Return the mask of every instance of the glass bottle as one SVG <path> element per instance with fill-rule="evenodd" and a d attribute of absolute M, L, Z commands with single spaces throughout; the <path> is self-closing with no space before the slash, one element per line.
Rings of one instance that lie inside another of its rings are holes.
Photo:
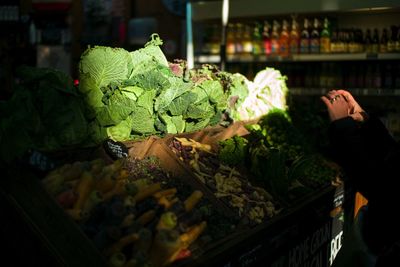
<path fill-rule="evenodd" d="M 277 56 L 278 55 L 280 50 L 279 47 L 279 33 L 278 31 L 279 27 L 279 23 L 275 20 L 274 19 L 273 24 L 271 36 L 271 55 Z"/>
<path fill-rule="evenodd" d="M 298 24 L 295 18 L 293 18 L 292 23 L 290 34 L 289 43 L 290 54 L 294 55 L 299 53 L 299 35 Z"/>
<path fill-rule="evenodd" d="M 364 44 L 365 42 L 365 52 L 368 53 L 372 53 L 372 40 L 371 31 L 372 30 L 368 29 L 366 31 L 365 39 Z"/>
<path fill-rule="evenodd" d="M 343 52 L 345 53 L 349 53 L 350 36 L 350 32 L 348 30 L 344 30 L 343 33 Z"/>
<path fill-rule="evenodd" d="M 384 53 L 388 52 L 388 33 L 386 28 L 385 27 L 382 31 L 382 35 L 380 41 L 379 47 L 379 51 L 380 53 Z"/>
<path fill-rule="evenodd" d="M 263 27 L 263 31 L 262 35 L 263 41 L 263 47 L 264 53 L 267 57 L 268 56 L 271 54 L 271 46 L 270 29 L 271 29 L 270 24 L 266 21 L 265 20 Z"/>
<path fill-rule="evenodd" d="M 218 55 L 220 52 L 220 35 L 219 26 L 216 24 L 214 24 L 210 27 L 212 27 L 212 30 L 210 42 L 210 54 L 213 54 Z"/>
<path fill-rule="evenodd" d="M 375 28 L 373 34 L 371 42 L 371 52 L 374 53 L 378 53 L 379 49 L 379 33 L 377 28 Z"/>
<path fill-rule="evenodd" d="M 310 53 L 314 53 L 315 54 L 320 53 L 320 45 L 319 22 L 317 18 L 315 18 L 313 24 L 313 28 L 311 32 L 310 39 Z"/>
<path fill-rule="evenodd" d="M 395 45 L 395 52 L 400 52 L 400 30 L 399 28 L 395 29 L 398 30 L 395 32 L 397 32 L 396 36 Z"/>
<path fill-rule="evenodd" d="M 337 38 L 338 34 L 337 30 L 336 30 L 332 32 L 330 44 L 330 52 L 332 53 L 336 53 L 337 51 L 337 40 L 338 40 Z"/>
<path fill-rule="evenodd" d="M 241 53 L 248 55 L 252 54 L 253 50 L 252 35 L 251 28 L 249 25 L 245 25 L 244 28 L 243 36 L 242 41 L 242 46 L 243 52 Z"/>
<path fill-rule="evenodd" d="M 341 53 L 345 52 L 345 43 L 344 32 L 345 31 L 342 30 L 338 31 L 338 33 L 336 45 L 336 52 Z"/>
<path fill-rule="evenodd" d="M 330 53 L 330 49 L 331 35 L 329 28 L 329 22 L 327 18 L 324 19 L 323 28 L 320 34 L 320 52 L 323 53 Z"/>
<path fill-rule="evenodd" d="M 253 45 L 253 49 L 252 53 L 255 55 L 259 55 L 263 54 L 263 41 L 261 31 L 261 27 L 260 23 L 256 22 L 253 29 L 252 41 Z"/>
<path fill-rule="evenodd" d="M 285 20 L 283 20 L 282 25 L 282 30 L 280 34 L 279 41 L 279 52 L 280 56 L 285 57 L 287 57 L 289 54 L 289 37 L 288 26 L 288 22 Z"/>
<path fill-rule="evenodd" d="M 227 26 L 227 30 L 226 45 L 226 51 L 227 55 L 231 55 L 235 54 L 236 50 L 235 49 L 235 28 L 233 24 L 231 23 L 230 22 Z"/>
<path fill-rule="evenodd" d="M 360 53 L 364 51 L 363 37 L 363 33 L 361 29 L 356 29 L 355 32 L 355 38 L 356 48 L 356 52 Z"/>
<path fill-rule="evenodd" d="M 354 29 L 350 29 L 349 34 L 349 38 L 348 49 L 349 53 L 357 53 L 359 49 L 356 40 L 355 31 Z"/>
<path fill-rule="evenodd" d="M 307 18 L 305 18 L 304 21 L 303 28 L 301 32 L 300 39 L 300 53 L 303 54 L 308 54 L 310 51 L 310 39 L 309 26 L 309 22 Z"/>
<path fill-rule="evenodd" d="M 243 53 L 243 41 L 242 43 L 243 35 L 243 30 L 244 32 L 243 24 L 239 23 L 236 23 L 235 28 L 235 53 L 240 55 L 241 54 Z"/>

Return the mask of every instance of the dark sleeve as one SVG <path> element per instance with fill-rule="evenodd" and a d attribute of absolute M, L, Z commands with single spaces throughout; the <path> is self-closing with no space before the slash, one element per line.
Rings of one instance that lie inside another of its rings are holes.
<path fill-rule="evenodd" d="M 345 118 L 332 122 L 330 126 L 329 132 L 331 144 L 335 159 L 343 168 L 353 186 L 366 197 L 371 200 L 384 198 L 392 191 L 394 187 L 398 188 L 400 177 L 396 166 L 400 167 L 399 146 L 389 133 L 378 117 L 371 116 L 366 122 L 361 123 L 357 122 L 350 117 Z"/>

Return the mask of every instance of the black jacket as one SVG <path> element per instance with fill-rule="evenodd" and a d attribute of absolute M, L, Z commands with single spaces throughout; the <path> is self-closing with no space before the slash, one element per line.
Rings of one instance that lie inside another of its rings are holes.
<path fill-rule="evenodd" d="M 346 183 L 350 184 L 356 190 L 363 194 L 368 200 L 368 211 L 365 221 L 365 230 L 364 236 L 368 245 L 373 251 L 379 255 L 383 253 L 400 239 L 400 222 L 399 218 L 400 204 L 400 146 L 392 137 L 382 123 L 377 117 L 371 116 L 368 120 L 362 123 L 356 121 L 349 117 L 334 121 L 330 124 L 329 135 L 334 158 L 342 167 L 347 177 Z"/>

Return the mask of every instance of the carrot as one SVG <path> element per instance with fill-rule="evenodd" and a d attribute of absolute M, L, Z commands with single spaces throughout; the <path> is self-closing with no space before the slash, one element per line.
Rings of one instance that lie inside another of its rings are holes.
<path fill-rule="evenodd" d="M 181 246 L 181 242 L 178 231 L 170 230 L 163 229 L 158 231 L 156 235 L 149 255 L 149 259 L 153 267 L 154 266 L 164 266 L 168 263 L 170 258 L 180 250 Z"/>
<path fill-rule="evenodd" d="M 136 195 L 136 194 L 138 190 L 135 184 L 133 183 L 128 182 L 128 180 L 119 180 L 115 185 L 112 190 L 109 191 L 104 194 L 104 199 L 107 200 L 116 195 L 121 195 L 123 196 L 128 195 L 132 195 L 130 196 Z"/>
<path fill-rule="evenodd" d="M 155 218 L 156 214 L 156 211 L 154 210 L 149 210 L 145 212 L 142 215 L 137 218 L 137 222 L 138 222 L 142 225 L 144 225 L 148 223 L 154 218 Z"/>
<path fill-rule="evenodd" d="M 82 209 L 84 203 L 92 190 L 94 183 L 94 179 L 91 173 L 87 171 L 84 171 L 81 176 L 80 180 L 75 190 L 78 194 L 78 198 L 76 202 L 74 204 L 74 209 Z"/>
<path fill-rule="evenodd" d="M 141 190 L 134 196 L 134 200 L 137 202 L 138 202 L 152 195 L 158 191 L 161 190 L 161 183 L 153 183 Z"/>
<path fill-rule="evenodd" d="M 96 183 L 95 185 L 95 189 L 103 193 L 105 193 L 109 191 L 114 187 L 116 183 L 116 179 L 112 177 L 112 174 L 110 173 L 103 173 Z"/>
<path fill-rule="evenodd" d="M 129 177 L 129 171 L 125 169 L 122 169 L 118 171 L 115 176 L 116 179 L 119 180 L 125 179 Z"/>
<path fill-rule="evenodd" d="M 202 221 L 202 222 L 190 228 L 187 232 L 180 235 L 180 239 L 183 244 L 184 244 L 183 247 L 186 248 L 197 239 L 199 235 L 203 232 L 206 227 L 207 224 L 206 221 Z"/>
<path fill-rule="evenodd" d="M 191 211 L 194 207 L 200 200 L 202 198 L 203 194 L 200 190 L 195 190 L 184 202 L 185 210 L 187 211 Z"/>
<path fill-rule="evenodd" d="M 171 188 L 157 192 L 152 195 L 156 198 L 166 197 L 170 197 L 176 194 L 177 190 L 175 187 L 173 188 Z"/>
<path fill-rule="evenodd" d="M 162 196 L 162 197 L 158 199 L 158 204 L 163 206 L 167 209 L 171 207 L 173 203 L 164 196 Z"/>

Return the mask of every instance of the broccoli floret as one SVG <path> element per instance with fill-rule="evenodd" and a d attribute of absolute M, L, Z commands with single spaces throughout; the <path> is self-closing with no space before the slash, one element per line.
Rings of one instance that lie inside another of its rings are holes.
<path fill-rule="evenodd" d="M 219 142 L 219 149 L 218 156 L 221 163 L 224 164 L 232 166 L 237 165 L 244 162 L 245 159 L 247 155 L 248 146 L 247 148 L 248 141 L 246 138 L 239 136 L 236 135 L 228 139 Z"/>

